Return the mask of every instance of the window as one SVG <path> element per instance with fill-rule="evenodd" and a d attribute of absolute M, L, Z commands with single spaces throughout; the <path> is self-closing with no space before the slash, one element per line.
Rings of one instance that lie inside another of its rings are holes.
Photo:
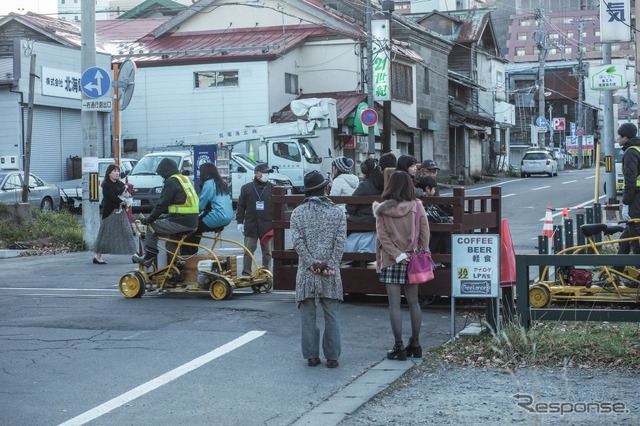
<path fill-rule="evenodd" d="M 413 84 L 412 67 L 402 64 L 392 63 L 392 77 L 391 81 L 392 95 L 392 99 L 398 101 L 413 102 Z"/>
<path fill-rule="evenodd" d="M 239 86 L 238 70 L 234 70 L 230 71 L 214 71 L 194 72 L 194 87 L 197 88 L 218 87 L 233 86 Z"/>
<path fill-rule="evenodd" d="M 570 47 L 565 47 L 564 49 L 564 53 L 567 54 L 571 54 L 572 52 L 572 48 Z"/>
<path fill-rule="evenodd" d="M 281 158 L 292 161 L 297 162 L 301 162 L 301 156 L 297 144 L 294 142 L 277 142 L 273 144 L 273 154 Z"/>
<path fill-rule="evenodd" d="M 518 33 L 517 36 L 517 40 L 520 41 L 526 41 L 528 38 L 528 34 L 524 33 Z"/>
<path fill-rule="evenodd" d="M 290 94 L 298 94 L 299 92 L 298 81 L 298 75 L 287 73 L 285 73 L 285 93 Z"/>
<path fill-rule="evenodd" d="M 430 70 L 426 68 L 425 68 L 424 72 L 423 91 L 424 94 L 429 94 L 430 92 Z"/>
<path fill-rule="evenodd" d="M 516 56 L 525 56 L 526 54 L 526 52 L 524 48 L 516 48 Z"/>
<path fill-rule="evenodd" d="M 529 26 L 530 26 L 534 23 L 533 22 L 532 20 L 523 20 L 522 22 L 521 20 L 520 26 L 524 27 Z"/>
<path fill-rule="evenodd" d="M 551 33 L 550 35 L 549 33 L 549 38 L 552 39 L 556 40 L 559 39 L 559 34 L 557 33 Z"/>

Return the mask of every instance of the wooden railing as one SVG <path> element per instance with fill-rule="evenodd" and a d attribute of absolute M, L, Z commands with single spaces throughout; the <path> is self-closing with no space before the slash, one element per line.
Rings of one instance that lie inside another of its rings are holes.
<path fill-rule="evenodd" d="M 490 195 L 465 195 L 464 188 L 454 188 L 452 196 L 445 196 L 425 198 L 425 204 L 450 205 L 453 210 L 453 223 L 445 224 L 430 224 L 431 231 L 447 232 L 451 234 L 476 233 L 499 234 L 501 230 L 501 187 L 492 187 Z M 285 248 L 285 230 L 290 228 L 290 218 L 292 210 L 303 201 L 304 195 L 286 195 L 285 188 L 275 188 L 273 197 L 274 209 L 274 237 L 273 258 L 274 288 L 278 290 L 295 290 L 295 280 L 297 269 L 297 254 L 291 247 Z M 344 252 L 343 261 L 351 261 L 350 266 L 341 269 L 344 292 L 351 294 L 386 294 L 386 289 L 379 281 L 379 276 L 375 268 L 375 253 L 352 253 Z M 420 286 L 420 296 L 450 296 L 451 282 L 451 253 L 433 253 L 434 261 L 445 266 L 436 270 L 434 280 L 427 285 Z M 370 204 L 380 199 L 377 197 L 330 197 L 336 204 Z M 375 223 L 346 222 L 348 231 L 364 232 L 375 231 Z"/>

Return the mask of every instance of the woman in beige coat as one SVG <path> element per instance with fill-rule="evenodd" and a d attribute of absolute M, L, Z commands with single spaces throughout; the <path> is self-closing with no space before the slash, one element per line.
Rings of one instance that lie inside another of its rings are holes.
<path fill-rule="evenodd" d="M 427 250 L 429 246 L 429 227 L 423 204 L 415 201 L 413 183 L 408 173 L 398 170 L 392 174 L 382 195 L 382 202 L 373 204 L 373 209 L 376 220 L 377 244 L 376 252 L 378 273 L 380 271 L 380 281 L 386 285 L 389 305 L 391 326 L 395 341 L 394 347 L 387 354 L 388 359 L 406 360 L 407 356 L 421 358 L 422 354 L 419 338 L 421 322 L 421 309 L 418 298 L 418 285 L 408 283 L 407 274 L 407 267 L 413 247 L 414 231 L 418 238 L 418 247 Z M 412 331 L 408 346 L 404 347 L 402 336 L 401 299 L 403 289 L 409 306 Z M 415 231 L 416 215 L 419 215 L 419 230 Z"/>

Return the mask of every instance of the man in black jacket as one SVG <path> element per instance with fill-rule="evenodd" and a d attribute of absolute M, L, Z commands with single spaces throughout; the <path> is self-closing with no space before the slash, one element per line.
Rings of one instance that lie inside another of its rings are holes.
<path fill-rule="evenodd" d="M 157 244 L 158 235 L 165 236 L 194 231 L 198 228 L 199 204 L 198 197 L 189 178 L 179 173 L 178 165 L 170 158 L 163 158 L 155 172 L 164 178 L 164 183 L 160 198 L 150 214 L 141 220 L 142 224 L 147 225 L 147 231 L 145 237 L 145 253 L 144 257 L 134 254 L 133 260 L 148 267 L 155 262 L 158 254 Z M 177 248 L 177 244 L 166 242 L 166 248 L 169 256 L 173 254 Z"/>
<path fill-rule="evenodd" d="M 273 209 L 272 198 L 273 184 L 268 181 L 268 174 L 274 172 L 267 164 L 261 163 L 254 168 L 254 180 L 242 186 L 237 205 L 236 216 L 238 228 L 244 235 L 244 244 L 253 255 L 257 247 L 258 240 L 260 240 L 262 255 L 262 266 L 271 270 L 271 238 L 262 238 L 273 229 Z M 242 275 L 251 275 L 252 263 L 250 256 L 244 255 Z"/>
<path fill-rule="evenodd" d="M 640 140 L 637 136 L 637 127 L 631 123 L 624 123 L 618 129 L 618 136 L 617 141 L 624 151 L 622 162 L 622 166 L 624 177 L 624 185 L 622 201 L 622 216 L 623 220 L 637 219 L 640 218 Z M 628 224 L 620 238 L 635 237 L 640 235 L 640 224 Z M 640 254 L 640 246 L 637 240 L 629 242 L 631 246 L 621 245 L 619 252 L 621 254 L 627 254 L 631 251 L 636 254 Z"/>

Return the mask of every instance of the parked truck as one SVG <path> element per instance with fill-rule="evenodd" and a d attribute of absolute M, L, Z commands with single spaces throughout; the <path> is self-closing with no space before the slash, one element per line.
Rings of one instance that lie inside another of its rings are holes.
<path fill-rule="evenodd" d="M 336 101 L 330 98 L 297 100 L 291 101 L 291 110 L 297 116 L 306 118 L 291 122 L 246 127 L 241 129 L 230 129 L 184 136 L 175 141 L 176 145 L 189 146 L 227 144 L 235 154 L 242 154 L 254 160 L 266 163 L 280 173 L 289 177 L 295 190 L 301 191 L 304 185 L 303 178 L 306 173 L 312 170 L 329 171 L 332 154 L 333 138 L 332 129 L 337 127 Z"/>

